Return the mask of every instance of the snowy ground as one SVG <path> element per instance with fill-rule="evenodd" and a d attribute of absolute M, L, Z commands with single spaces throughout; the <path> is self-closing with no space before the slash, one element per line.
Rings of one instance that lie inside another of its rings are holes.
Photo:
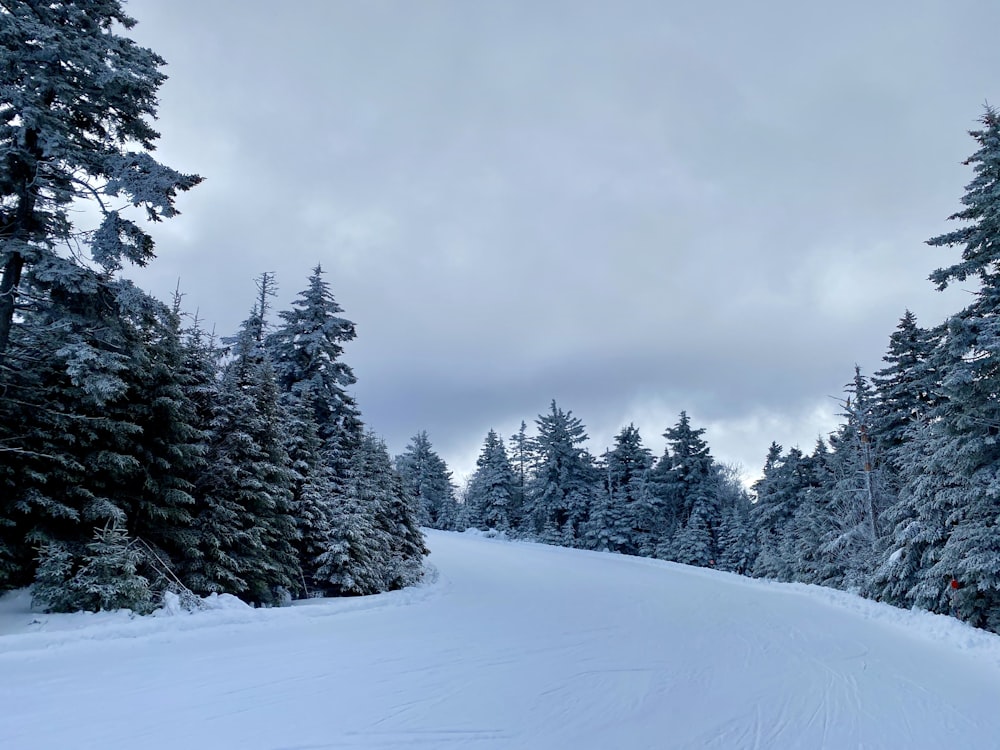
<path fill-rule="evenodd" d="M 232 605 L 201 613 L 130 619 L 124 615 L 46 615 L 29 613 L 23 593 L 0 598 L 0 748 L 7 750 L 115 748 L 318 750 L 329 748 L 595 748 L 983 748 L 1000 746 L 1000 639 L 940 616 L 900 611 L 818 588 L 755 582 L 721 573 L 638 559 L 432 532 L 428 534 L 437 580 L 416 589 L 363 599 L 318 601 L 287 609 L 257 610 Z"/>

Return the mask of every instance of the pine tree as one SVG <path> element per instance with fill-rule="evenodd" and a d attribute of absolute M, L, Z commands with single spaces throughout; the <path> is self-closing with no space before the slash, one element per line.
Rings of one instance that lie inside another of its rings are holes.
<path fill-rule="evenodd" d="M 823 521 L 826 529 L 821 538 L 821 556 L 825 561 L 823 578 L 816 582 L 835 587 L 858 591 L 866 590 L 883 538 L 883 514 L 895 499 L 884 466 L 884 457 L 879 438 L 872 426 L 874 399 L 868 382 L 856 366 L 854 380 L 847 388 L 848 395 L 843 403 L 845 422 L 831 440 L 834 450 L 828 461 L 832 481 L 826 489 Z"/>
<path fill-rule="evenodd" d="M 267 337 L 267 344 L 281 389 L 296 398 L 301 398 L 303 391 L 309 391 L 320 438 L 326 443 L 326 449 L 347 454 L 361 437 L 362 421 L 355 400 L 347 390 L 357 382 L 352 370 L 343 360 L 343 345 L 356 337 L 354 323 L 339 316 L 343 311 L 324 280 L 322 268 L 317 264 L 310 277 L 308 286 L 292 304 L 292 310 L 278 312 L 283 324 Z"/>
<path fill-rule="evenodd" d="M 665 453 L 653 472 L 654 491 L 667 519 L 656 550 L 657 557 L 705 566 L 717 556 L 717 534 L 721 512 L 719 499 L 720 489 L 720 477 L 707 444 L 702 437 L 706 430 L 692 428 L 687 413 L 682 411 L 677 424 L 663 433 L 668 442 Z"/>
<path fill-rule="evenodd" d="M 872 407 L 872 432 L 881 445 L 894 487 L 898 490 L 902 462 L 913 428 L 925 420 L 938 388 L 937 376 L 930 359 L 941 332 L 928 331 L 918 326 L 914 314 L 907 310 L 890 339 L 889 349 L 883 359 L 887 366 L 878 371 L 872 379 L 875 389 L 875 398 Z"/>
<path fill-rule="evenodd" d="M 1000 461 L 1000 278 L 1000 138 L 1000 114 L 988 107 L 981 119 L 983 128 L 970 132 L 980 148 L 966 161 L 976 172 L 961 201 L 965 208 L 949 218 L 964 222 L 959 229 L 928 240 L 931 246 L 962 247 L 961 262 L 932 272 L 931 279 L 943 290 L 950 282 L 976 278 L 981 284 L 971 304 L 948 321 L 941 359 L 938 402 L 904 471 L 910 479 L 902 497 L 913 509 L 908 532 L 897 530 L 894 537 L 909 544 L 889 551 L 889 558 L 920 553 L 920 578 L 908 594 L 917 605 L 946 612 L 952 605 L 949 584 L 953 577 L 961 587 L 954 603 L 958 615 L 975 625 L 1000 630 L 1000 484 L 996 478 L 996 467 Z"/>
<path fill-rule="evenodd" d="M 88 544 L 80 565 L 76 567 L 70 554 L 58 545 L 44 546 L 40 555 L 39 580 L 33 591 L 33 600 L 47 611 L 68 612 L 81 610 L 94 611 L 111 611 L 121 609 L 129 609 L 138 614 L 147 614 L 154 609 L 154 599 L 148 579 L 138 572 L 144 561 L 144 555 L 122 527 L 110 522 L 104 528 L 95 530 L 93 541 Z"/>
<path fill-rule="evenodd" d="M 576 546 L 589 517 L 591 503 L 599 480 L 594 465 L 593 456 L 581 445 L 588 439 L 581 420 L 560 409 L 553 400 L 548 414 L 541 415 L 536 419 L 537 435 L 532 441 L 533 464 L 530 479 L 526 488 L 526 509 L 531 519 L 529 529 L 539 541 L 567 546 Z"/>
<path fill-rule="evenodd" d="M 176 215 L 175 195 L 196 185 L 201 178 L 180 173 L 158 163 L 149 155 L 159 134 L 150 126 L 157 105 L 156 92 L 166 77 L 158 69 L 165 63 L 160 57 L 116 32 L 118 27 L 130 30 L 136 22 L 125 14 L 119 1 L 46 3 L 16 0 L 4 4 L 0 29 L 0 87 L 3 91 L 0 123 L 0 223 L 4 242 L 0 243 L 0 368 L 6 361 L 18 296 L 27 275 L 34 274 L 32 283 L 51 287 L 71 283 L 75 271 L 83 268 L 72 255 L 63 254 L 58 247 L 75 239 L 71 207 L 78 201 L 89 202 L 102 216 L 89 248 L 92 260 L 110 274 L 125 260 L 144 266 L 153 256 L 153 241 L 140 225 L 113 206 L 119 204 L 139 206 L 151 222 Z"/>
<path fill-rule="evenodd" d="M 246 596 L 255 602 L 274 603 L 280 600 L 283 592 L 298 588 L 301 575 L 293 542 L 298 534 L 291 512 L 293 475 L 283 441 L 283 422 L 274 373 L 262 344 L 264 327 L 263 306 L 258 302 L 236 339 L 233 358 L 225 368 L 211 427 L 212 435 L 208 448 L 208 468 L 197 487 L 201 509 L 197 522 L 200 537 L 198 569 L 194 570 L 189 585 L 197 592 L 222 591 Z M 263 298 L 267 284 L 261 286 Z"/>
<path fill-rule="evenodd" d="M 518 431 L 509 438 L 509 456 L 512 470 L 514 474 L 514 487 L 510 510 L 510 515 L 512 526 L 518 532 L 526 530 L 525 525 L 530 525 L 530 519 L 526 518 L 525 508 L 526 502 L 526 490 L 532 458 L 531 453 L 531 441 L 527 434 L 527 425 L 522 419 Z"/>
<path fill-rule="evenodd" d="M 393 469 L 384 443 L 373 435 L 367 434 L 362 437 L 350 461 L 343 494 L 334 506 L 333 531 L 327 550 L 319 557 L 318 577 L 333 595 L 358 595 L 373 594 L 414 584 L 422 576 L 422 558 L 427 552 L 416 521 L 416 509 L 399 476 Z"/>
<path fill-rule="evenodd" d="M 78 555 L 94 527 L 113 520 L 124 525 L 135 504 L 147 497 L 157 508 L 170 503 L 169 488 L 149 482 L 154 469 L 143 462 L 151 456 L 143 450 L 143 413 L 153 407 L 143 391 L 153 372 L 155 331 L 159 330 L 163 307 L 125 281 L 115 281 L 102 274 L 80 268 L 74 287 L 38 288 L 29 283 L 33 303 L 17 320 L 7 357 L 13 368 L 3 371 L 0 401 L 0 486 L 0 519 L 0 573 L 7 572 L 6 585 L 21 585 L 31 580 L 34 568 L 32 548 L 43 543 L 64 542 Z"/>
<path fill-rule="evenodd" d="M 720 496 L 721 513 L 718 532 L 718 556 L 715 564 L 719 569 L 746 575 L 751 569 L 755 554 L 753 529 L 750 518 L 752 504 L 748 493 L 742 483 L 738 467 L 730 465 L 720 465 Z"/>
<path fill-rule="evenodd" d="M 652 453 L 643 445 L 638 428 L 631 424 L 619 432 L 615 439 L 615 448 L 605 454 L 603 467 L 604 487 L 595 497 L 588 530 L 588 546 L 633 555 L 639 554 L 646 541 L 643 537 L 647 533 L 642 520 L 645 516 L 651 490 L 649 476 L 653 461 Z"/>
<path fill-rule="evenodd" d="M 766 459 L 762 477 L 753 485 L 756 501 L 751 513 L 751 520 L 755 529 L 757 553 L 752 573 L 755 577 L 765 577 L 780 580 L 794 580 L 798 563 L 795 533 L 792 522 L 807 490 L 811 487 L 811 467 L 799 448 L 792 448 L 784 454 L 780 445 L 772 442 Z"/>
<path fill-rule="evenodd" d="M 486 436 L 482 450 L 477 460 L 477 468 L 470 480 L 465 499 L 469 525 L 477 528 L 509 531 L 512 526 L 511 509 L 515 493 L 516 480 L 502 440 L 492 428 Z"/>
<path fill-rule="evenodd" d="M 306 595 L 318 588 L 318 559 L 328 548 L 333 528 L 333 505 L 342 492 L 342 481 L 338 476 L 319 436 L 311 390 L 305 388 L 285 406 L 285 447 L 289 456 L 292 479 L 290 512 L 295 521 L 298 533 L 294 544 L 303 574 L 302 586 Z"/>
<path fill-rule="evenodd" d="M 439 529 L 453 529 L 456 523 L 458 511 L 454 487 L 451 481 L 452 475 L 443 459 L 434 451 L 426 431 L 420 431 L 411 440 L 403 454 L 397 456 L 395 461 L 396 469 L 402 478 L 405 491 L 416 500 L 418 509 L 418 519 L 420 524 Z"/>

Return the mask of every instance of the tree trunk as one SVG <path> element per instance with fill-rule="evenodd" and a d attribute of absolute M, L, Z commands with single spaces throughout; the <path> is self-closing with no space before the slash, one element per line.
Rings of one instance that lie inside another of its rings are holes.
<path fill-rule="evenodd" d="M 21 254 L 14 252 L 8 260 L 3 269 L 3 275 L 0 281 L 0 369 L 4 365 L 9 342 L 15 309 L 15 302 L 25 258 Z"/>

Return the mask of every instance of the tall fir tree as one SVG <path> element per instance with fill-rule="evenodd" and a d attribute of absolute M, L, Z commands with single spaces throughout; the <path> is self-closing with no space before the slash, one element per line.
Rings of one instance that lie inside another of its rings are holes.
<path fill-rule="evenodd" d="M 767 455 L 762 476 L 752 487 L 757 498 L 750 517 L 755 531 L 757 552 L 752 573 L 756 577 L 763 577 L 781 580 L 795 580 L 798 565 L 795 530 L 792 522 L 807 490 L 812 486 L 812 473 L 810 464 L 800 449 L 794 447 L 783 453 L 781 445 L 772 442 Z"/>
<path fill-rule="evenodd" d="M 516 480 L 502 440 L 492 428 L 486 436 L 480 455 L 477 460 L 476 470 L 470 479 L 468 489 L 465 496 L 468 523 L 473 527 L 509 531 L 513 525 L 512 509 L 516 488 Z"/>
<path fill-rule="evenodd" d="M 293 475 L 283 441 L 283 424 L 276 379 L 263 346 L 264 316 L 259 302 L 236 336 L 233 357 L 224 371 L 212 425 L 212 435 L 208 448 L 208 468 L 197 486 L 201 508 L 197 522 L 199 534 L 199 567 L 192 573 L 191 588 L 200 592 L 222 591 L 248 597 L 252 601 L 271 604 L 280 601 L 283 592 L 298 589 L 301 574 L 293 542 L 299 536 L 291 512 Z M 268 285 L 261 284 L 262 299 Z"/>
<path fill-rule="evenodd" d="M 982 127 L 970 133 L 979 147 L 966 161 L 976 173 L 962 198 L 963 209 L 949 218 L 963 222 L 963 227 L 928 240 L 929 245 L 962 248 L 961 261 L 931 273 L 931 279 L 941 290 L 952 282 L 975 278 L 980 284 L 971 304 L 948 321 L 940 381 L 940 403 L 934 407 L 919 450 L 914 452 L 907 470 L 912 482 L 904 491 L 915 507 L 917 527 L 922 530 L 922 565 L 918 583 L 909 591 L 916 605 L 946 611 L 953 608 L 956 614 L 975 625 L 1000 631 L 1000 482 L 995 475 L 1000 459 L 1000 294 L 1000 114 L 988 106 L 981 119 Z M 951 581 L 955 579 L 958 593 L 952 594 Z"/>
<path fill-rule="evenodd" d="M 525 508 L 526 504 L 526 487 L 532 462 L 531 449 L 531 441 L 527 433 L 527 423 L 522 420 L 517 431 L 508 440 L 509 449 L 508 454 L 512 470 L 514 474 L 514 485 L 510 516 L 512 524 L 516 531 L 524 531 L 526 525 L 530 525 L 530 520 L 526 516 Z"/>
<path fill-rule="evenodd" d="M 333 533 L 326 550 L 319 558 L 318 577 L 332 594 L 339 595 L 361 595 L 396 589 L 416 583 L 422 575 L 422 558 L 427 553 L 417 522 L 417 510 L 413 497 L 406 492 L 400 477 L 393 468 L 384 443 L 371 434 L 364 434 L 349 464 L 343 495 L 334 506 Z"/>
<path fill-rule="evenodd" d="M 631 424 L 621 430 L 615 438 L 615 447 L 605 454 L 601 473 L 605 480 L 600 492 L 595 495 L 588 531 L 588 546 L 633 555 L 639 555 L 647 541 L 644 537 L 647 533 L 643 519 L 648 516 L 647 508 L 651 499 L 650 473 L 653 463 L 652 452 L 643 445 L 638 428 Z"/>
<path fill-rule="evenodd" d="M 856 366 L 854 380 L 847 387 L 847 395 L 843 403 L 843 424 L 831 438 L 832 454 L 826 459 L 830 470 L 830 483 L 825 489 L 823 520 L 825 530 L 821 538 L 820 556 L 824 563 L 822 576 L 818 583 L 856 591 L 866 591 L 883 541 L 884 529 L 883 514 L 895 500 L 884 457 L 880 436 L 873 426 L 874 397 L 868 381 Z"/>
<path fill-rule="evenodd" d="M 677 424 L 664 432 L 667 442 L 666 451 L 653 472 L 654 489 L 667 520 L 657 546 L 656 555 L 662 558 L 695 565 L 707 565 L 716 557 L 718 550 L 718 528 L 721 514 L 719 473 L 706 442 L 703 438 L 704 428 L 693 428 L 687 413 L 682 411 Z"/>
<path fill-rule="evenodd" d="M 413 437 L 403 453 L 396 457 L 395 466 L 401 477 L 405 491 L 416 500 L 418 510 L 418 519 L 420 524 L 435 528 L 449 530 L 456 526 L 458 510 L 454 487 L 451 480 L 452 475 L 443 459 L 435 452 L 426 431 L 420 431 Z"/>
<path fill-rule="evenodd" d="M 559 408 L 553 399 L 548 413 L 537 418 L 537 434 L 532 441 L 533 464 L 530 479 L 526 488 L 526 510 L 530 518 L 529 531 L 540 541 L 567 546 L 577 546 L 581 541 L 598 481 L 593 458 L 583 445 L 588 438 L 582 421 Z"/>
<path fill-rule="evenodd" d="M 267 337 L 267 344 L 281 390 L 298 399 L 308 389 L 319 436 L 324 441 L 326 450 L 345 457 L 361 437 L 363 427 L 359 410 L 348 389 L 357 382 L 352 370 L 343 360 L 343 345 L 355 338 L 355 324 L 339 315 L 342 311 L 324 278 L 322 268 L 317 264 L 309 278 L 308 285 L 292 303 L 292 309 L 278 312 L 282 324 Z"/>

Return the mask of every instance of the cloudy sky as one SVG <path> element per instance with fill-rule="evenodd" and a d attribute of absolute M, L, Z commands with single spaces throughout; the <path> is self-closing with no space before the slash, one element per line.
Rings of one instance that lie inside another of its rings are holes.
<path fill-rule="evenodd" d="M 355 391 L 366 420 L 398 452 L 422 428 L 459 476 L 471 468 L 489 427 L 507 435 L 556 401 L 587 424 L 595 453 L 603 451 L 621 426 L 634 421 L 656 454 L 663 450 L 662 432 L 686 409 L 719 458 L 757 473 L 770 441 L 807 448 L 834 426 L 835 401 L 857 362 L 867 373 L 878 368 L 892 330 L 907 306 L 928 326 L 964 306 L 969 290 L 935 292 L 926 275 L 958 254 L 922 243 L 945 230 L 972 172 L 960 163 L 975 147 L 968 135 L 987 101 L 1000 102 L 1000 4 L 993 0 L 846 0 L 828 4 L 791 0 L 606 0 L 302 0 L 278 4 L 256 0 L 131 0 L 126 8 L 140 22 L 131 35 L 169 61 L 160 105 L 161 161 L 207 179 L 179 202 L 183 215 L 155 228 L 159 257 L 138 281 L 165 299 L 180 277 L 186 305 L 228 335 L 253 303 L 254 275 L 276 272 L 281 308 L 297 295 L 317 261 L 359 334 L 345 354 L 360 380 Z"/>

